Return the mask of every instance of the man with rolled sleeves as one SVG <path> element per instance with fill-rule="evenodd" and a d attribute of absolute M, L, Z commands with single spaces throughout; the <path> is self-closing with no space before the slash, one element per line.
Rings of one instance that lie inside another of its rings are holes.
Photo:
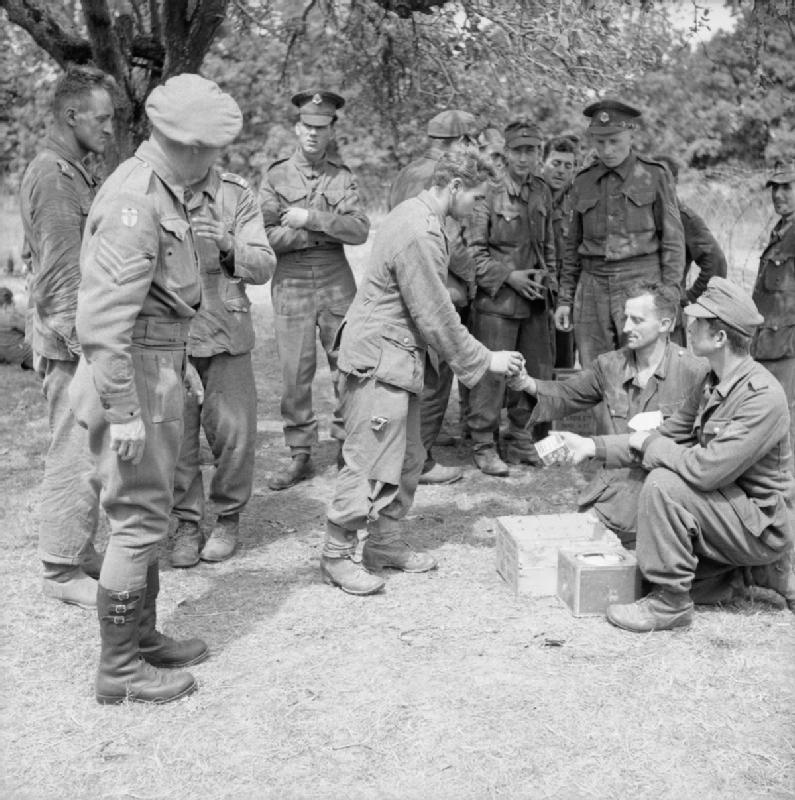
<path fill-rule="evenodd" d="M 268 237 L 278 258 L 272 284 L 276 345 L 282 369 L 283 385 L 281 407 L 286 443 L 292 453 L 289 466 L 272 474 L 268 484 L 272 490 L 284 490 L 311 475 L 311 451 L 318 439 L 318 424 L 312 405 L 312 383 L 316 370 L 316 329 L 327 357 L 336 396 L 336 352 L 333 346 L 335 334 L 355 294 L 356 285 L 342 245 L 364 244 L 369 232 L 369 222 L 360 205 L 355 178 L 343 162 L 329 157 L 327 150 L 332 137 L 338 109 L 344 106 L 344 99 L 331 91 L 315 90 L 296 93 L 290 100 L 300 111 L 295 128 L 298 144 L 294 154 L 269 166 L 260 190 L 260 202 Z M 337 400 L 330 432 L 340 448 L 345 436 Z"/>
<path fill-rule="evenodd" d="M 250 498 L 253 481 L 257 415 L 257 401 L 251 354 L 255 339 L 246 284 L 264 284 L 274 271 L 275 257 L 266 235 L 257 199 L 243 177 L 213 168 L 201 182 L 191 188 L 192 196 L 186 201 L 197 243 L 202 284 L 202 305 L 191 323 L 187 353 L 202 382 L 203 403 L 194 392 L 187 392 L 182 450 L 176 472 L 172 516 L 178 521 L 171 556 L 172 566 L 191 567 L 201 561 L 218 562 L 228 559 L 236 549 L 240 514 Z M 209 498 L 218 517 L 202 549 L 199 523 L 204 515 L 204 490 L 200 461 L 200 428 L 204 429 L 215 463 Z"/>
<path fill-rule="evenodd" d="M 624 447 L 648 473 L 638 499 L 637 561 L 644 578 L 654 587 L 650 594 L 635 603 L 611 605 L 606 612 L 609 622 L 636 633 L 687 626 L 692 622 L 693 604 L 690 592 L 700 559 L 746 568 L 749 583 L 772 589 L 783 596 L 791 610 L 795 611 L 795 576 L 792 571 L 792 551 L 795 534 L 792 527 L 793 475 L 788 466 L 791 456 L 786 396 L 775 378 L 749 355 L 750 342 L 763 317 L 744 290 L 724 278 L 713 277 L 698 300 L 684 309 L 689 321 L 688 339 L 694 353 L 707 359 L 712 370 L 701 396 L 692 398 L 654 432 L 638 431 L 625 436 L 587 439 L 569 434 L 565 437 L 577 461 L 590 457 L 604 458 L 608 447 Z"/>
<path fill-rule="evenodd" d="M 369 571 L 385 567 L 418 574 L 435 568 L 437 562 L 428 554 L 415 552 L 401 536 L 401 522 L 411 506 L 425 455 L 420 436 L 420 401 L 428 347 L 433 347 L 466 385 L 473 385 L 486 371 L 517 375 L 522 362 L 519 352 L 491 352 L 470 335 L 455 310 L 444 282 L 450 261 L 444 222 L 449 215 L 460 221 L 468 217 L 476 200 L 483 197 L 493 169 L 475 152 L 452 151 L 438 158 L 431 188 L 398 205 L 381 224 L 374 241 L 368 270 L 340 331 L 339 361 L 342 407 L 347 435 L 344 446 L 344 460 L 328 511 L 326 537 L 320 562 L 323 579 L 350 594 L 367 595 L 381 590 L 385 581 Z"/>
<path fill-rule="evenodd" d="M 529 119 L 519 118 L 509 123 L 504 131 L 507 168 L 501 182 L 490 189 L 486 199 L 475 207 L 468 229 L 468 241 L 476 266 L 477 293 L 473 305 L 472 334 L 490 350 L 517 349 L 525 357 L 529 374 L 546 379 L 552 379 L 554 360 L 554 344 L 550 305 L 555 287 L 555 258 L 551 192 L 545 181 L 536 175 L 544 139 L 537 125 Z M 501 411 L 506 394 L 505 380 L 500 374 L 488 374 L 470 390 L 467 423 L 473 446 L 473 460 L 484 474 L 504 477 L 509 474 L 508 466 L 497 451 Z M 509 428 L 505 436 L 503 457 L 510 463 L 534 463 L 533 432 L 525 428 L 531 412 L 530 403 L 523 393 L 508 389 L 507 396 Z"/>
<path fill-rule="evenodd" d="M 208 646 L 200 639 L 176 641 L 156 631 L 156 601 L 159 590 L 158 545 L 167 533 L 174 486 L 174 473 L 182 442 L 188 331 L 203 296 L 197 253 L 198 236 L 208 236 L 210 212 L 203 210 L 194 234 L 188 206 L 195 186 L 205 179 L 221 148 L 234 140 L 243 122 L 238 105 L 214 83 L 197 75 L 181 74 L 154 89 L 145 104 L 152 127 L 151 137 L 106 180 L 89 212 L 81 255 L 81 280 L 78 293 L 77 332 L 83 353 L 69 392 L 77 419 L 88 427 L 89 441 L 102 484 L 102 503 L 110 523 L 109 541 L 99 580 L 97 603 L 102 649 L 96 684 L 96 701 L 107 705 L 131 700 L 164 704 L 195 691 L 195 678 L 185 671 L 167 672 L 155 667 L 174 668 L 195 664 L 208 656 Z"/>
<path fill-rule="evenodd" d="M 795 441 L 795 163 L 776 166 L 765 186 L 771 188 L 773 206 L 780 218 L 774 227 L 768 244 L 761 256 L 759 269 L 753 292 L 753 298 L 764 320 L 757 329 L 752 345 L 752 355 L 779 380 L 789 401 L 791 441 Z"/>
<path fill-rule="evenodd" d="M 596 161 L 579 172 L 575 178 L 572 190 L 572 218 L 563 259 L 555 321 L 559 330 L 569 330 L 572 323 L 581 365 L 587 368 L 599 354 L 620 348 L 624 319 L 625 287 L 637 280 L 661 281 L 677 286 L 681 284 L 684 267 L 684 236 L 672 180 L 665 166 L 635 152 L 632 148 L 633 137 L 641 112 L 617 99 L 603 99 L 586 107 L 583 114 L 590 118 L 589 135 L 597 156 Z"/>
<path fill-rule="evenodd" d="M 86 161 L 91 154 L 102 155 L 113 135 L 115 85 L 111 77 L 96 69 L 72 66 L 56 82 L 52 105 L 54 121 L 42 148 L 25 171 L 20 190 L 20 207 L 26 243 L 32 316 L 29 321 L 35 368 L 42 379 L 42 390 L 47 404 L 50 439 L 45 459 L 38 514 L 38 552 L 44 568 L 43 594 L 76 606 L 95 607 L 99 561 L 93 543 L 98 521 L 99 489 L 84 430 L 76 422 L 68 403 L 67 390 L 76 370 L 80 349 L 75 332 L 75 310 L 80 271 L 79 256 L 85 219 L 99 184 Z"/>
<path fill-rule="evenodd" d="M 451 109 L 439 113 L 428 121 L 427 132 L 431 145 L 427 154 L 404 167 L 396 178 L 390 189 L 388 203 L 390 211 L 406 200 L 418 195 L 431 187 L 436 164 L 441 155 L 455 149 L 475 151 L 479 127 L 476 118 L 467 111 Z M 421 436 L 426 452 L 425 462 L 419 480 L 419 484 L 450 484 L 463 477 L 463 471 L 460 467 L 440 464 L 434 460 L 432 449 L 442 428 L 452 386 L 453 372 L 446 362 L 436 359 L 436 368 L 427 373 L 423 391 L 420 415 Z M 467 325 L 470 302 L 474 287 L 474 262 L 465 244 L 462 224 L 449 216 L 445 221 L 445 231 L 450 247 L 450 260 L 446 281 L 450 295 L 462 321 Z M 464 388 L 462 398 L 467 396 Z"/>

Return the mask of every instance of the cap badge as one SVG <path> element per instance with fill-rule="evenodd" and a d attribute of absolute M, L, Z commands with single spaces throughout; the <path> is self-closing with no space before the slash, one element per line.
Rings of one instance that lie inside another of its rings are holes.
<path fill-rule="evenodd" d="M 126 207 L 121 210 L 121 220 L 122 224 L 128 227 L 134 227 L 137 225 L 138 217 L 138 210 L 130 207 Z"/>
<path fill-rule="evenodd" d="M 609 114 L 607 111 L 603 111 L 599 116 L 599 121 L 604 124 L 608 122 L 609 122 L 610 118 Z"/>
<path fill-rule="evenodd" d="M 320 105 L 323 101 L 321 95 L 317 92 L 312 98 L 311 102 L 317 105 Z"/>

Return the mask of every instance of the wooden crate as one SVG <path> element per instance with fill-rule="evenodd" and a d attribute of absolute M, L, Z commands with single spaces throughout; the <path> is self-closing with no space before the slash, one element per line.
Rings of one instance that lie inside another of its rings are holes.
<path fill-rule="evenodd" d="M 608 605 L 615 603 L 631 603 L 640 597 L 640 574 L 634 554 L 622 548 L 578 548 L 562 548 L 558 555 L 558 572 L 557 595 L 568 607 L 575 617 L 603 615 Z"/>
<path fill-rule="evenodd" d="M 591 513 L 566 513 L 546 515 L 502 516 L 496 518 L 496 569 L 505 581 L 516 593 L 534 596 L 555 596 L 557 588 L 558 551 L 565 547 L 606 548 L 612 546 L 621 546 L 619 540 Z"/>

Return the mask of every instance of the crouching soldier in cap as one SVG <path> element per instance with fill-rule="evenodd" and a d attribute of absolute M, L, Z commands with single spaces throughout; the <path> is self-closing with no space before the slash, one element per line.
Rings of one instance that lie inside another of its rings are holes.
<path fill-rule="evenodd" d="M 795 438 L 795 164 L 777 167 L 768 180 L 766 186 L 771 188 L 773 205 L 780 218 L 771 233 L 770 240 L 761 257 L 758 274 L 753 293 L 753 299 L 765 319 L 757 329 L 752 345 L 752 355 L 779 380 L 789 401 L 791 439 Z"/>
<path fill-rule="evenodd" d="M 254 344 L 254 332 L 245 285 L 266 283 L 273 271 L 276 258 L 268 241 L 256 198 L 242 177 L 213 168 L 202 182 L 194 186 L 187 202 L 198 251 L 202 283 L 202 306 L 191 322 L 187 354 L 201 381 L 202 402 L 193 390 L 186 395 L 183 444 L 175 477 L 173 516 L 178 520 L 171 557 L 173 567 L 191 567 L 200 560 L 217 563 L 230 557 L 236 548 L 240 513 L 250 498 L 252 489 L 256 438 L 257 401 L 251 354 Z M 210 498 L 218 517 L 202 550 L 199 523 L 204 515 L 204 491 L 200 462 L 200 426 L 204 430 L 216 464 L 210 487 Z"/>
<path fill-rule="evenodd" d="M 208 646 L 200 639 L 176 641 L 156 631 L 156 601 L 159 589 L 157 546 L 167 533 L 174 486 L 174 472 L 182 443 L 187 339 L 189 326 L 202 299 L 202 286 L 188 207 L 194 186 L 205 179 L 221 148 L 233 141 L 243 122 L 237 103 L 214 84 L 196 75 L 182 74 L 153 90 L 145 105 L 153 129 L 151 137 L 106 180 L 89 212 L 81 255 L 81 277 L 77 306 L 77 333 L 83 354 L 69 392 L 76 417 L 88 427 L 89 443 L 102 483 L 101 499 L 110 523 L 110 536 L 99 580 L 97 599 L 102 649 L 96 685 L 97 701 L 107 704 L 129 700 L 163 703 L 185 696 L 197 688 L 193 676 L 186 671 L 165 672 L 155 667 L 176 668 L 198 663 L 208 656 Z"/>
<path fill-rule="evenodd" d="M 486 180 L 493 175 L 491 167 L 475 153 L 454 152 L 442 156 L 436 164 L 432 188 L 398 205 L 381 224 L 373 244 L 370 265 L 340 331 L 339 365 L 342 406 L 346 432 L 343 463 L 328 512 L 327 533 L 321 559 L 321 571 L 325 580 L 352 594 L 367 595 L 381 590 L 385 581 L 367 570 L 388 567 L 409 572 L 424 572 L 437 566 L 431 556 L 415 552 L 400 536 L 400 522 L 411 506 L 425 455 L 420 436 L 420 401 L 429 347 L 446 361 L 462 382 L 471 387 L 488 371 L 516 375 L 523 362 L 517 352 L 491 352 L 470 335 L 458 317 L 445 284 L 449 258 L 444 219 L 449 215 L 460 221 L 470 213 L 476 199 L 484 197 Z"/>
<path fill-rule="evenodd" d="M 478 132 L 477 119 L 471 114 L 461 110 L 451 109 L 439 113 L 428 121 L 427 131 L 431 146 L 427 155 L 413 161 L 401 170 L 390 189 L 388 203 L 390 211 L 404 201 L 431 188 L 436 164 L 442 155 L 454 149 L 475 151 Z M 446 362 L 439 360 L 435 372 L 426 376 L 420 413 L 421 437 L 426 453 L 425 461 L 419 480 L 419 484 L 448 484 L 463 478 L 463 471 L 460 467 L 443 465 L 435 461 L 432 451 L 442 428 L 452 386 L 453 372 Z M 445 231 L 450 249 L 450 259 L 446 281 L 453 304 L 458 309 L 461 320 L 467 325 L 472 290 L 474 286 L 475 264 L 465 244 L 463 230 L 460 222 L 448 216 L 445 222 Z M 461 400 L 466 396 L 464 388 Z"/>
<path fill-rule="evenodd" d="M 538 125 L 521 117 L 505 127 L 505 154 L 507 168 L 502 180 L 474 210 L 468 232 L 469 245 L 476 264 L 477 293 L 474 302 L 473 335 L 490 349 L 516 348 L 526 358 L 528 373 L 551 380 L 554 363 L 554 340 L 550 306 L 555 285 L 554 231 L 552 227 L 552 195 L 546 183 L 534 174 L 538 166 L 543 141 Z M 506 394 L 505 378 L 500 374 L 488 374 L 471 390 L 467 422 L 472 438 L 474 463 L 487 475 L 507 476 L 510 470 L 497 451 L 501 411 Z M 533 462 L 533 432 L 525 428 L 531 412 L 530 405 L 523 393 L 508 390 L 507 399 L 509 425 L 503 456 L 511 463 Z"/>
<path fill-rule="evenodd" d="M 343 98 L 331 92 L 311 91 L 296 93 L 290 101 L 299 108 L 299 119 L 294 129 L 299 142 L 294 155 L 270 165 L 261 188 L 260 202 L 269 239 L 278 257 L 272 285 L 276 345 L 282 369 L 283 385 L 281 407 L 286 442 L 291 452 L 290 466 L 273 474 L 268 485 L 273 491 L 287 488 L 311 475 L 311 451 L 318 439 L 318 424 L 312 405 L 312 384 L 316 370 L 316 328 L 329 363 L 336 398 L 336 353 L 333 348 L 334 336 L 356 292 L 355 282 L 342 245 L 364 244 L 369 232 L 369 221 L 360 206 L 355 178 L 344 164 L 328 155 L 337 110 L 345 104 Z M 345 436 L 337 402 L 330 432 L 340 448 Z"/>
<path fill-rule="evenodd" d="M 589 457 L 604 457 L 610 449 L 624 447 L 648 473 L 638 497 L 636 556 L 643 576 L 654 587 L 650 594 L 635 603 L 609 606 L 606 616 L 614 625 L 637 633 L 690 625 L 693 614 L 691 588 L 700 558 L 727 565 L 747 567 L 747 582 L 777 591 L 795 612 L 795 576 L 792 571 L 793 528 L 792 524 L 793 482 L 787 401 L 781 386 L 766 369 L 752 359 L 748 351 L 755 329 L 764 321 L 750 297 L 741 288 L 723 278 L 713 277 L 702 295 L 684 310 L 690 320 L 687 337 L 694 353 L 707 359 L 712 370 L 701 397 L 689 400 L 656 431 L 638 431 L 625 436 L 601 437 L 596 440 L 563 434 L 576 462 Z"/>
<path fill-rule="evenodd" d="M 572 215 L 562 266 L 555 322 L 560 330 L 569 330 L 573 319 L 575 339 L 582 367 L 588 368 L 597 356 L 621 346 L 626 288 L 636 280 L 660 281 L 680 287 L 685 263 L 683 230 L 671 177 L 665 166 L 632 151 L 632 143 L 640 111 L 614 99 L 605 99 L 588 106 L 583 113 L 590 118 L 589 133 L 598 159 L 576 175 L 572 190 Z"/>

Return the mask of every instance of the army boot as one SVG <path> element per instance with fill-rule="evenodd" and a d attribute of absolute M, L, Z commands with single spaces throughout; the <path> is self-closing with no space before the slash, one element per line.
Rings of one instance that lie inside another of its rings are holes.
<path fill-rule="evenodd" d="M 421 573 L 435 569 L 438 565 L 435 559 L 426 553 L 418 553 L 406 542 L 402 538 L 400 534 L 400 524 L 394 520 L 382 518 L 369 526 L 369 534 L 364 543 L 363 556 L 363 563 L 369 569 L 378 569 L 389 568 L 411 573 Z"/>
<path fill-rule="evenodd" d="M 672 629 L 678 627 L 686 627 L 691 624 L 693 617 L 693 603 L 688 593 L 677 593 L 657 588 L 645 597 L 633 603 L 625 604 L 614 604 L 607 607 L 606 618 L 615 626 L 630 631 L 639 633 Z"/>
<path fill-rule="evenodd" d="M 357 533 L 343 528 L 327 521 L 327 531 L 320 562 L 321 575 L 325 583 L 337 586 L 347 593 L 355 595 L 369 595 L 379 591 L 385 586 L 385 581 L 369 572 L 361 563 L 361 557 L 357 551 Z"/>
<path fill-rule="evenodd" d="M 201 534 L 198 523 L 193 521 L 179 520 L 176 530 L 173 536 L 173 545 L 170 557 L 170 562 L 173 567 L 184 568 L 195 566 L 200 561 L 199 552 L 201 545 Z"/>
<path fill-rule="evenodd" d="M 770 564 L 746 568 L 746 583 L 764 588 L 770 589 L 778 594 L 784 599 L 789 610 L 795 613 L 795 561 L 792 547 L 776 561 Z"/>
<path fill-rule="evenodd" d="M 502 477 L 507 477 L 510 473 L 509 467 L 500 457 L 495 447 L 490 445 L 473 451 L 473 461 L 480 471 L 487 475 Z"/>
<path fill-rule="evenodd" d="M 44 574 L 42 584 L 43 594 L 48 597 L 86 609 L 93 609 L 96 605 L 97 590 L 98 584 L 96 580 L 85 573 L 81 566 L 75 565 L 66 565 L 44 562 Z"/>
<path fill-rule="evenodd" d="M 239 528 L 239 514 L 234 514 L 223 517 L 219 516 L 215 525 L 200 554 L 201 560 L 207 562 L 221 562 L 231 557 L 237 546 L 237 540 Z"/>
<path fill-rule="evenodd" d="M 152 666 L 163 668 L 176 668 L 190 666 L 204 661 L 209 655 L 209 649 L 206 643 L 198 638 L 183 640 L 175 640 L 157 631 L 156 603 L 159 592 L 159 565 L 155 563 L 148 567 L 146 588 L 138 625 L 138 650 L 141 657 Z"/>
<path fill-rule="evenodd" d="M 311 476 L 312 472 L 312 464 L 309 452 L 298 452 L 292 455 L 290 465 L 287 467 L 272 474 L 267 484 L 271 490 L 278 491 L 288 488 Z"/>
<path fill-rule="evenodd" d="M 99 584 L 97 595 L 97 608 L 100 626 L 101 644 L 100 660 L 95 686 L 96 700 L 101 704 L 119 704 L 126 700 L 162 704 L 187 696 L 196 690 L 196 681 L 189 672 L 168 672 L 157 670 L 141 658 L 139 651 L 139 624 L 146 587 L 130 591 L 111 591 Z"/>

